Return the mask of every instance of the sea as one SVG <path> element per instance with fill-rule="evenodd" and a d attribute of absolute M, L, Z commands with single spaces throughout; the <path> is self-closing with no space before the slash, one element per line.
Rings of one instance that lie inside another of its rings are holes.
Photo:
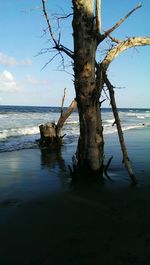
<path fill-rule="evenodd" d="M 44 124 L 51 121 L 57 123 L 60 116 L 61 107 L 57 107 L 25 106 L 2 106 L 1 104 L 0 109 L 0 153 L 3 152 L 14 151 L 24 149 L 28 149 L 37 148 L 37 141 L 40 137 L 39 130 L 39 125 Z M 119 114 L 123 131 L 132 130 L 137 130 L 143 127 L 150 126 L 150 109 L 126 108 L 119 108 Z M 78 139 L 79 133 L 79 125 L 78 112 L 76 111 L 71 114 L 71 115 L 66 121 L 63 130 L 62 134 L 65 134 L 64 140 L 66 143 L 70 143 Z M 111 108 L 102 108 L 102 118 L 103 122 L 104 134 L 111 134 L 116 132 L 116 125 L 113 126 L 114 120 Z"/>
<path fill-rule="evenodd" d="M 50 152 L 45 149 L 40 150 L 37 141 L 40 137 L 39 129 L 39 125 L 49 122 L 57 122 L 60 116 L 61 108 L 57 107 L 15 106 L 1 106 L 0 107 L 0 222 L 5 222 L 5 220 L 18 205 L 22 205 L 23 201 L 28 201 L 55 193 L 70 189 L 70 177 L 68 165 L 72 166 L 72 156 L 76 150 L 77 143 L 79 135 L 79 125 L 78 112 L 76 111 L 71 114 L 64 125 L 62 135 L 65 134 L 63 141 L 63 145 L 60 152 Z M 124 134 L 129 135 L 127 144 L 129 157 L 135 167 L 134 171 L 141 185 L 146 185 L 150 183 L 149 178 L 150 167 L 149 158 L 149 136 L 150 116 L 150 109 L 135 109 L 131 108 L 125 109 L 121 108 L 119 111 L 120 118 Z M 109 176 L 114 181 L 106 181 L 106 189 L 128 188 L 130 181 L 128 174 L 122 163 L 122 157 L 117 136 L 116 126 L 114 125 L 114 118 L 110 108 L 102 108 L 102 116 L 104 132 L 105 148 L 105 163 L 109 158 L 113 156 L 113 160 L 109 169 Z M 144 143 L 144 147 L 137 141 L 142 137 L 142 143 Z M 141 160 L 141 152 L 137 151 L 142 149 L 144 148 L 143 156 Z M 132 155 L 136 153 L 136 157 Z"/>

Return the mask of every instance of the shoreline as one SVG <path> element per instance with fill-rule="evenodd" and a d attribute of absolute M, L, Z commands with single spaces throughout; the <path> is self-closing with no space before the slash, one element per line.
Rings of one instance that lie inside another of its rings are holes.
<path fill-rule="evenodd" d="M 141 264 L 148 265 L 150 257 L 149 246 L 150 248 L 150 225 L 149 221 L 150 215 L 150 181 L 149 176 L 150 170 L 149 159 L 150 155 L 149 130 L 144 128 L 144 131 L 140 130 L 132 131 L 124 133 L 130 158 L 132 161 L 139 182 L 136 186 L 132 186 L 130 179 L 124 167 L 121 162 L 122 158 L 118 142 L 117 144 L 115 135 L 112 135 L 107 139 L 106 152 L 107 157 L 114 156 L 108 172 L 113 181 L 105 180 L 104 184 L 97 183 L 75 187 L 70 187 L 68 180 L 68 175 L 67 166 L 71 161 L 72 154 L 75 149 L 75 143 L 63 144 L 61 152 L 57 155 L 54 153 L 50 155 L 46 153 L 42 154 L 39 149 L 30 149 L 0 154 L 1 177 L 0 196 L 0 233 L 1 237 L 0 258 L 0 264 L 5 265 L 60 265 L 80 264 L 84 265 L 99 264 L 105 265 L 110 264 L 120 265 Z"/>
<path fill-rule="evenodd" d="M 11 196 L 16 195 L 29 200 L 37 196 L 42 196 L 45 194 L 49 194 L 62 191 L 67 189 L 67 184 L 70 180 L 68 165 L 72 165 L 72 157 L 76 150 L 77 141 L 73 141 L 68 142 L 64 140 L 64 143 L 59 151 L 57 153 L 56 150 L 49 152 L 46 150 L 40 150 L 39 148 L 29 149 L 25 149 L 14 151 L 0 153 L 0 201 L 9 199 Z M 150 181 L 149 175 L 150 171 L 150 165 L 149 161 L 150 153 L 150 143 L 149 139 L 150 131 L 150 127 L 142 128 L 142 129 L 126 131 L 124 132 L 124 136 L 129 157 L 135 174 L 138 180 L 138 186 L 149 185 Z M 108 174 L 112 180 L 112 182 L 106 178 L 105 185 L 109 187 L 114 187 L 118 188 L 122 186 L 126 186 L 130 185 L 130 179 L 122 161 L 122 154 L 118 138 L 116 133 L 104 135 L 105 147 L 104 146 L 105 158 L 104 163 L 106 164 L 109 158 L 113 156 L 112 161 L 108 170 Z"/>

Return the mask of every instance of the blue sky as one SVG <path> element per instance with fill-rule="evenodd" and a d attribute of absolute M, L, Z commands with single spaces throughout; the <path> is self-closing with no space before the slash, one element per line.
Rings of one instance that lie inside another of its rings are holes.
<path fill-rule="evenodd" d="M 49 48 L 49 35 L 42 36 L 43 31 L 46 27 L 45 21 L 42 14 L 41 5 L 41 0 L 6 0 L 0 2 L 0 31 L 1 35 L 0 50 L 0 105 L 29 105 L 56 106 L 60 106 L 64 87 L 68 88 L 65 106 L 68 105 L 74 97 L 74 90 L 72 80 L 72 71 L 71 66 L 66 68 L 67 73 L 57 69 L 61 58 L 57 58 L 45 68 L 41 71 L 44 65 L 48 62 L 52 55 L 49 53 L 43 55 L 35 56 L 40 52 L 42 48 Z M 121 55 L 113 62 L 108 70 L 108 75 L 112 83 L 117 87 L 116 92 L 118 107 L 141 107 L 150 108 L 150 47 L 147 46 L 129 50 Z M 141 2 L 143 6 L 138 10 L 113 33 L 113 36 L 122 39 L 132 36 L 150 36 L 150 0 L 145 0 Z M 102 0 L 102 29 L 105 30 L 110 27 L 135 6 L 139 2 L 136 0 Z M 47 0 L 47 7 L 50 14 L 59 14 L 71 12 L 71 0 L 57 0 L 53 1 Z M 62 22 L 62 42 L 72 49 L 72 36 L 71 19 Z M 100 51 L 98 55 L 99 60 L 103 57 Z M 66 66 L 70 65 L 70 61 L 66 59 Z M 105 107 L 109 106 L 108 100 L 103 106 Z M 52 22 L 55 28 L 57 27 L 52 18 Z"/>

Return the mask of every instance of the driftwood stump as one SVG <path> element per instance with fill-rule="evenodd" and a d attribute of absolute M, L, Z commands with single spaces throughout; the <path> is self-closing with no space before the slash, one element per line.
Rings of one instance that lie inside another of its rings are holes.
<path fill-rule="evenodd" d="M 40 135 L 41 137 L 39 141 L 39 145 L 42 147 L 49 147 L 52 143 L 56 143 L 59 142 L 60 144 L 61 138 L 59 139 L 57 136 L 56 130 L 56 126 L 55 123 L 51 122 L 49 122 L 47 123 L 43 125 L 43 124 L 39 126 L 40 131 Z"/>
<path fill-rule="evenodd" d="M 62 142 L 62 139 L 65 135 L 62 136 L 61 133 L 63 126 L 66 120 L 77 107 L 77 103 L 75 99 L 71 102 L 70 106 L 68 107 L 66 111 L 63 111 L 63 106 L 64 98 L 63 96 L 61 111 L 60 116 L 56 125 L 54 122 L 47 122 L 47 123 L 43 125 L 43 124 L 39 126 L 40 134 L 39 146 L 42 147 L 49 147 L 53 145 L 51 144 L 59 144 L 59 146 Z"/>

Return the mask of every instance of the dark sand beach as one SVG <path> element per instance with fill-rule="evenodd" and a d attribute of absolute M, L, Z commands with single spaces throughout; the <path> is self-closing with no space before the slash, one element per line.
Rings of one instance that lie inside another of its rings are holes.
<path fill-rule="evenodd" d="M 122 158 L 120 149 L 115 135 L 107 135 L 105 141 L 107 142 L 106 147 L 106 160 L 113 154 L 113 159 L 109 169 L 109 174 L 112 180 L 105 179 L 104 183 L 89 183 L 77 185 L 70 185 L 69 175 L 67 166 L 71 163 L 71 157 L 75 151 L 76 143 L 63 144 L 61 152 L 49 154 L 42 152 L 38 149 L 32 149 L 1 153 L 0 156 L 0 231 L 0 265 L 73 265 L 77 264 L 82 265 L 113 264 L 117 265 L 140 264 L 148 265 L 150 261 L 150 128 L 145 128 L 137 130 L 131 130 L 124 133 L 128 148 L 129 156 L 132 162 L 133 168 L 138 180 L 138 184 L 133 187 L 127 173 L 122 164 Z"/>

